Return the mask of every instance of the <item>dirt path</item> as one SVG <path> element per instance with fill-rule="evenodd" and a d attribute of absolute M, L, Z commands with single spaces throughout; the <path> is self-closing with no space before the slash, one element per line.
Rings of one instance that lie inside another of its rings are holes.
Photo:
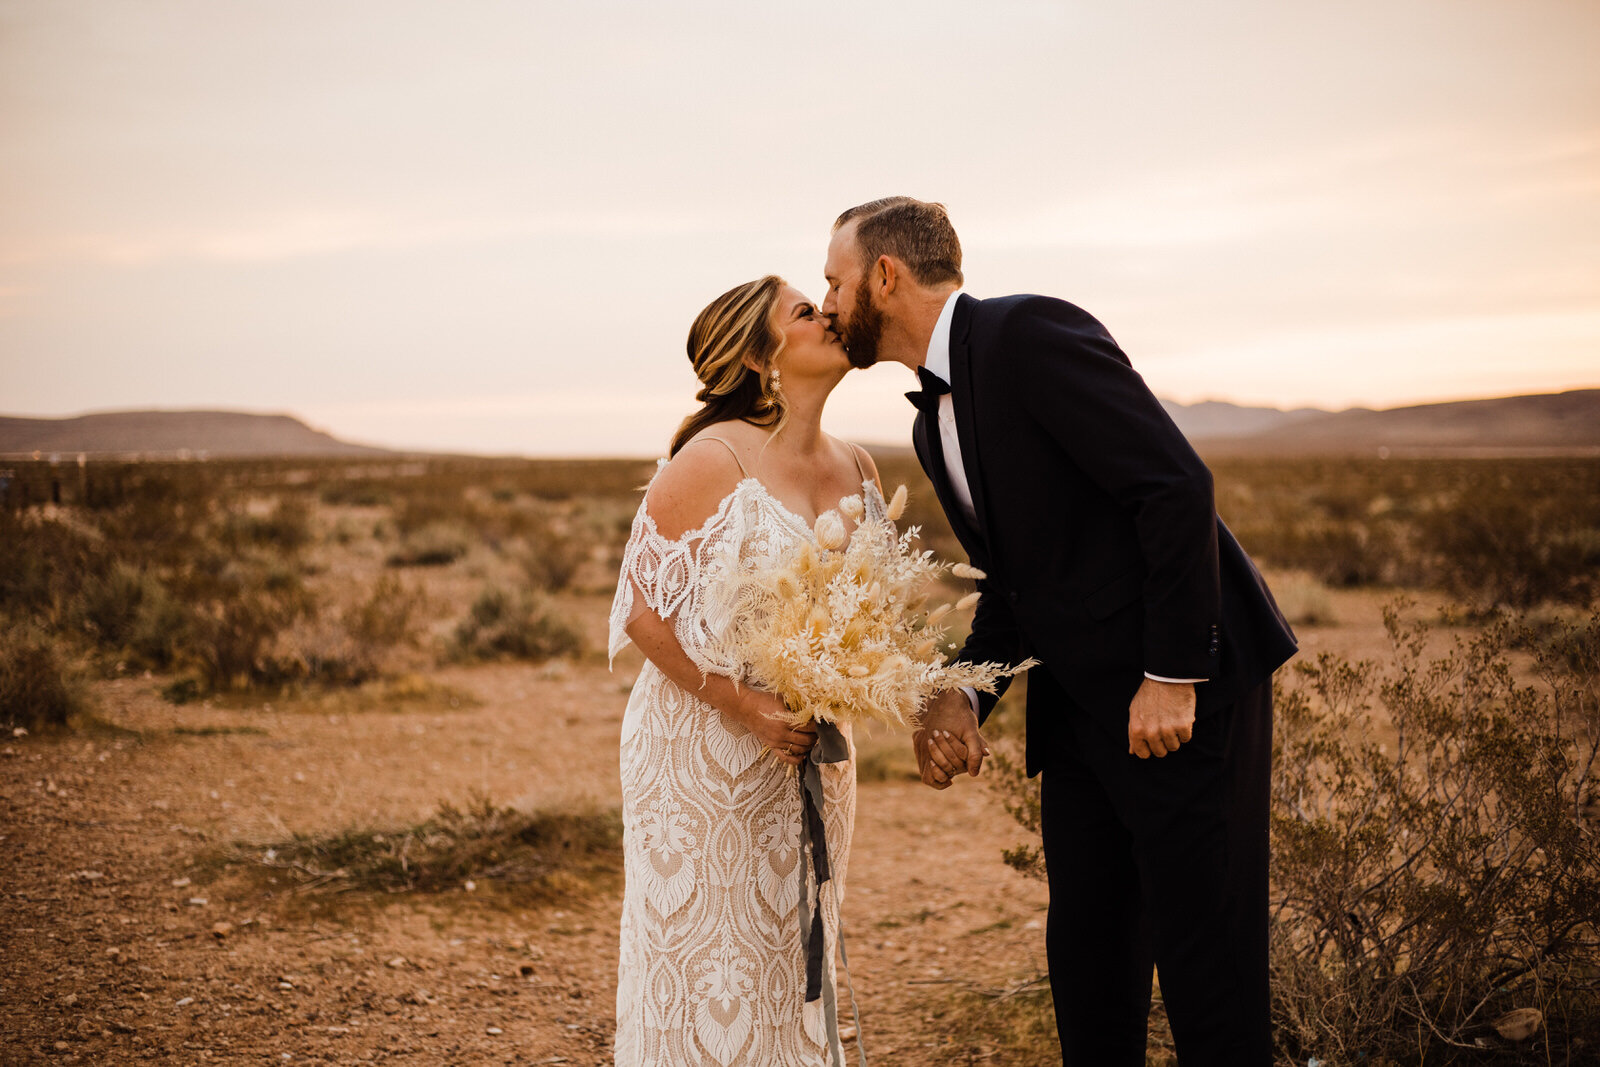
<path fill-rule="evenodd" d="M 121 680 L 98 685 L 106 727 L 74 735 L 7 739 L 0 757 L 0 1064 L 235 1063 L 598 1064 L 610 1062 L 619 889 L 534 907 L 510 890 L 462 888 L 437 894 L 306 896 L 214 858 L 225 843 L 282 840 L 293 834 L 416 823 L 444 801 L 463 804 L 476 792 L 519 807 L 554 809 L 617 804 L 616 739 L 630 667 L 611 675 L 599 666 L 496 666 L 442 670 L 429 677 L 478 701 L 402 703 L 397 710 L 353 710 L 348 701 L 226 708 L 174 707 L 158 697 L 155 680 Z M 845 918 L 856 987 L 874 1063 L 994 1062 L 976 1037 L 951 1021 L 952 997 L 967 986 L 1003 988 L 1042 970 L 1043 889 L 1004 867 L 999 851 L 1020 835 L 988 792 L 973 782 L 939 795 L 906 781 L 864 782 Z M 959 818 L 959 833 L 938 825 Z"/>

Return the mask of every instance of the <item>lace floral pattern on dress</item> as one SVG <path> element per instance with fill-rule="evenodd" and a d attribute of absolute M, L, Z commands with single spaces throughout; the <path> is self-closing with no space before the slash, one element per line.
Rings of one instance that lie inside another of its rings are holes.
<path fill-rule="evenodd" d="M 630 694 L 622 732 L 621 759 L 626 883 L 621 927 L 615 1058 L 616 1064 L 817 1067 L 828 1062 L 822 1003 L 805 1003 L 804 949 L 800 934 L 801 802 L 796 779 L 763 753 L 755 737 L 646 662 Z M 753 477 L 740 482 L 703 526 L 673 540 L 661 535 L 643 502 L 634 518 L 610 619 L 610 656 L 625 648 L 627 623 L 648 608 L 670 622 L 686 654 L 704 671 L 739 677 L 739 665 L 719 663 L 708 650 L 731 623 L 731 606 L 718 600 L 718 574 L 789 549 L 812 533 Z M 830 958 L 836 941 L 854 814 L 854 760 L 823 766 L 824 815 L 834 880 L 822 903 Z M 874 484 L 865 484 L 865 499 L 878 515 L 884 506 Z"/>

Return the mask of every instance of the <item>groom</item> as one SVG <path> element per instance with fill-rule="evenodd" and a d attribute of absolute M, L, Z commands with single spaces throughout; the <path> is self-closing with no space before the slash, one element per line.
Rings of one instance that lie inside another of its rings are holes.
<path fill-rule="evenodd" d="M 942 205 L 893 196 L 849 209 L 836 220 L 825 269 L 829 290 L 824 306 L 856 366 L 898 361 L 918 373 L 914 446 L 962 545 L 986 577 L 962 660 L 1014 662 L 1031 655 L 1042 663 L 1029 673 L 1026 714 L 1027 773 L 1041 774 L 1042 832 L 1051 900 L 1045 939 L 1064 1063 L 1092 1067 L 1142 1066 L 1155 968 L 1182 1067 L 1270 1065 L 1267 886 L 1272 671 L 1295 652 L 1294 638 L 1260 576 L 1214 511 L 1211 475 L 1102 325 L 1071 303 L 1037 295 L 979 300 L 962 292 L 960 244 Z M 976 776 L 987 751 L 978 729 L 999 697 L 967 690 L 942 693 L 931 701 L 915 741 L 924 782 L 944 789 L 962 769 Z"/>

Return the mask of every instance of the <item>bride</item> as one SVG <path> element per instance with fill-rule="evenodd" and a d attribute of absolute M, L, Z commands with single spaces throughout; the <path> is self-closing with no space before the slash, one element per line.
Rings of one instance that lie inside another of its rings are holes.
<path fill-rule="evenodd" d="M 881 516 L 884 505 L 873 462 L 863 449 L 823 434 L 819 424 L 825 400 L 850 369 L 844 348 L 811 301 L 775 275 L 733 288 L 711 303 L 693 322 L 687 345 L 703 404 L 678 430 L 633 522 L 610 620 L 610 656 L 631 640 L 648 659 L 631 691 L 620 735 L 626 884 L 621 924 L 615 1063 L 622 1065 L 819 1065 L 840 1061 L 831 968 L 854 814 L 854 758 L 822 765 L 824 829 L 832 880 L 819 887 L 805 879 L 801 794 L 794 773 L 818 739 L 813 726 L 794 728 L 779 698 L 738 683 L 743 665 L 720 661 L 710 649 L 732 621 L 730 606 L 718 597 L 718 575 L 809 540 L 816 517 L 846 496 L 861 493 L 870 515 Z M 801 931 L 817 901 L 803 895 L 819 893 L 826 947 L 821 996 L 807 1001 L 806 943 Z"/>

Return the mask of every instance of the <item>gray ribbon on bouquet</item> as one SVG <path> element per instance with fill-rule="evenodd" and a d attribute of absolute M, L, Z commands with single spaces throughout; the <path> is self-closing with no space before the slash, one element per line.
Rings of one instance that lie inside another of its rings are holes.
<path fill-rule="evenodd" d="M 823 886 L 827 883 L 831 891 L 831 870 L 822 811 L 823 803 L 821 764 L 845 762 L 849 759 L 849 747 L 843 735 L 834 723 L 816 720 L 818 739 L 802 765 L 799 780 L 802 799 L 800 885 L 800 911 L 801 935 L 806 947 L 806 1002 L 823 1001 L 832 1067 L 845 1067 L 838 1022 L 836 994 L 831 975 L 824 967 L 826 952 L 825 929 L 821 910 Z M 849 982 L 852 1011 L 856 1022 L 859 1063 L 865 1067 L 867 1062 L 859 1013 L 843 941 L 841 915 L 840 919 L 839 948 Z M 804 856 L 808 850 L 811 857 L 810 871 L 815 877 L 816 891 L 813 899 Z M 809 917 L 805 905 L 810 902 Z"/>

